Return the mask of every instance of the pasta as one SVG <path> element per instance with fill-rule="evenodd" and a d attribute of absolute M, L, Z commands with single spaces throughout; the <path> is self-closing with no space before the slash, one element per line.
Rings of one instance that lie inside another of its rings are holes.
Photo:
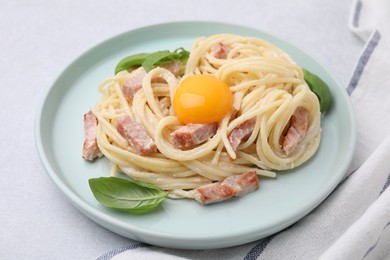
<path fill-rule="evenodd" d="M 277 171 L 295 168 L 307 161 L 316 151 L 320 142 L 320 108 L 317 96 L 312 92 L 304 81 L 302 69 L 284 51 L 264 40 L 228 34 L 220 34 L 195 40 L 183 75 L 176 75 L 166 68 L 157 67 L 147 72 L 141 67 L 131 71 L 123 71 L 103 81 L 98 88 L 102 96 L 92 110 L 98 121 L 96 139 L 100 150 L 112 163 L 113 169 L 117 169 L 134 179 L 146 182 L 168 191 L 174 197 L 194 197 L 190 191 L 204 185 L 221 181 L 230 176 L 250 171 L 262 176 L 275 177 Z M 177 147 L 172 140 L 172 133 L 184 125 L 176 116 L 172 105 L 175 92 L 180 82 L 192 76 L 201 74 L 212 75 L 226 83 L 233 95 L 232 108 L 218 124 L 215 134 L 202 143 L 183 148 Z M 138 122 L 154 142 L 157 150 L 145 155 L 140 154 L 117 129 L 118 121 L 125 117 L 129 117 Z M 124 95 L 122 85 L 140 73 L 144 73 L 141 87 L 131 99 Z M 253 122 L 248 135 L 241 140 L 236 148 L 232 143 L 232 133 L 237 129 L 246 130 L 245 125 Z M 287 147 L 292 135 L 288 131 L 295 127 L 294 131 L 299 133 L 300 129 L 304 128 L 304 135 L 298 136 L 293 150 L 289 151 Z M 307 120 L 300 121 L 297 112 L 302 111 L 307 114 Z"/>

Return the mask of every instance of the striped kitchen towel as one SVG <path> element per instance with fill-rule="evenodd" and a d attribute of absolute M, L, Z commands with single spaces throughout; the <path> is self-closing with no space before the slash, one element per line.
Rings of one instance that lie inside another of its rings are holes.
<path fill-rule="evenodd" d="M 358 135 L 356 150 L 353 161 L 346 177 L 322 204 L 300 221 L 288 228 L 278 233 L 255 242 L 240 246 L 230 248 L 211 250 L 179 250 L 157 247 L 138 242 L 134 242 L 126 247 L 115 249 L 100 256 L 97 260 L 150 259 L 308 259 L 382 259 L 390 256 L 390 191 L 388 187 L 390 183 L 390 55 L 389 47 L 390 39 L 390 2 L 386 0 L 356 0 L 353 5 L 350 25 L 351 31 L 366 42 L 365 46 L 354 72 L 347 90 L 355 109 Z"/>

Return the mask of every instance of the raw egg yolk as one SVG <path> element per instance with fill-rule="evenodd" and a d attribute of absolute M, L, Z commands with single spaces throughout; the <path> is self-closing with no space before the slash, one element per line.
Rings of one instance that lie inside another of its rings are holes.
<path fill-rule="evenodd" d="M 231 109 L 233 101 L 233 95 L 228 86 L 222 81 L 211 75 L 194 75 L 183 80 L 178 87 L 174 95 L 173 102 L 174 110 L 178 119 L 184 123 L 211 123 L 220 121 Z"/>

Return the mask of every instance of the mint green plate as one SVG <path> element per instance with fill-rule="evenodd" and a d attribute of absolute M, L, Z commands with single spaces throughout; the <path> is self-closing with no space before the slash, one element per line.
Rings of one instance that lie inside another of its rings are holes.
<path fill-rule="evenodd" d="M 68 66 L 58 77 L 48 90 L 39 108 L 36 124 L 36 143 L 41 160 L 48 174 L 71 202 L 88 217 L 104 227 L 123 236 L 155 245 L 174 248 L 201 249 L 219 248 L 239 245 L 265 237 L 285 228 L 302 218 L 322 202 L 332 191 L 344 176 L 353 154 L 356 137 L 355 123 L 352 108 L 345 90 L 324 67 L 304 52 L 284 41 L 269 34 L 245 27 L 227 24 L 204 22 L 183 22 L 157 25 L 138 29 L 125 33 L 101 43 L 88 51 Z M 96 201 L 88 185 L 88 179 L 108 175 L 110 168 L 108 160 L 104 158 L 91 163 L 83 160 L 81 156 L 84 135 L 83 128 L 83 114 L 99 100 L 97 86 L 102 80 L 112 75 L 117 62 L 123 57 L 131 54 L 183 47 L 190 49 L 195 38 L 217 33 L 231 33 L 262 38 L 274 43 L 290 54 L 298 64 L 307 68 L 318 75 L 329 84 L 333 97 L 333 104 L 322 119 L 322 141 L 318 151 L 312 159 L 299 168 L 278 175 L 277 179 L 261 179 L 259 190 L 246 196 L 214 205 L 202 206 L 196 202 L 188 200 L 165 200 L 159 210 L 143 215 L 132 215 L 105 208 Z"/>

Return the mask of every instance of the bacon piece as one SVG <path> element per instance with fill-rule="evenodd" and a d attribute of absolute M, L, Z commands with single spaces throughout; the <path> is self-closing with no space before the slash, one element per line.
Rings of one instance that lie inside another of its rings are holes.
<path fill-rule="evenodd" d="M 232 147 L 234 151 L 236 151 L 241 142 L 245 140 L 250 136 L 254 129 L 256 121 L 256 117 L 253 117 L 234 128 L 231 132 L 228 137 L 229 142 Z"/>
<path fill-rule="evenodd" d="M 212 54 L 215 58 L 222 59 L 227 59 L 227 57 L 231 49 L 231 48 L 227 46 L 222 43 L 219 43 L 211 47 L 211 56 Z"/>
<path fill-rule="evenodd" d="M 244 173 L 240 175 L 235 175 L 227 177 L 222 183 L 218 183 L 206 185 L 200 187 L 195 189 L 194 198 L 202 204 L 209 204 L 223 201 L 230 198 L 234 196 L 242 196 L 254 191 L 258 189 L 259 185 L 259 182 L 255 171 L 249 171 L 251 172 Z"/>
<path fill-rule="evenodd" d="M 222 182 L 222 185 L 225 185 L 230 187 L 234 190 L 235 196 L 243 196 L 258 189 L 259 185 L 259 183 L 257 175 L 255 171 L 250 171 L 250 172 L 239 175 L 234 175 L 227 178 Z"/>
<path fill-rule="evenodd" d="M 158 100 L 158 104 L 159 108 L 162 113 L 163 116 L 168 116 L 170 111 L 171 103 L 170 97 L 163 97 Z"/>
<path fill-rule="evenodd" d="M 214 135 L 217 129 L 217 123 L 209 124 L 194 124 L 190 123 L 183 126 L 176 130 L 170 134 L 173 142 L 176 147 L 190 147 L 204 142 Z"/>
<path fill-rule="evenodd" d="M 171 60 L 173 61 L 167 62 L 161 65 L 161 67 L 166 69 L 176 76 L 179 76 L 180 72 L 181 72 L 183 67 L 182 62 L 175 60 Z"/>
<path fill-rule="evenodd" d="M 196 200 L 202 204 L 209 204 L 223 201 L 224 200 L 228 199 L 234 196 L 234 191 L 231 187 L 219 184 L 208 184 L 210 185 L 205 185 L 200 187 L 195 190 L 195 200 Z"/>
<path fill-rule="evenodd" d="M 142 70 L 134 74 L 133 77 L 122 83 L 122 91 L 124 96 L 128 98 L 134 98 L 134 97 L 138 90 L 142 88 L 143 79 L 144 79 L 146 75 L 147 75 L 145 71 Z M 175 60 L 168 62 L 161 65 L 161 67 L 166 69 L 176 76 L 178 76 L 180 73 L 182 69 L 182 63 L 176 60 Z M 162 83 L 166 82 L 164 78 L 158 77 L 154 77 L 151 82 L 154 83 Z"/>
<path fill-rule="evenodd" d="M 290 155 L 290 154 L 294 153 L 298 145 L 304 138 L 306 134 L 308 126 L 309 114 L 305 107 L 298 107 L 295 111 L 290 120 L 290 126 L 284 139 L 282 147 L 286 155 Z"/>
<path fill-rule="evenodd" d="M 172 60 L 174 61 L 171 61 L 161 64 L 160 67 L 166 69 L 172 73 L 175 77 L 179 76 L 181 71 L 182 71 L 182 63 L 176 60 Z M 152 83 L 166 83 L 166 81 L 164 78 L 160 77 L 156 77 L 151 80 Z"/>
<path fill-rule="evenodd" d="M 85 137 L 83 147 L 82 159 L 93 161 L 96 157 L 100 157 L 103 155 L 102 154 L 98 146 L 96 136 L 97 125 L 98 123 L 97 119 L 91 111 L 87 112 L 89 113 L 84 114 L 84 125 Z"/>
<path fill-rule="evenodd" d="M 156 145 L 152 139 L 139 123 L 128 116 L 119 119 L 117 123 L 117 130 L 128 142 L 133 148 L 137 154 L 144 155 L 157 151 Z"/>
<path fill-rule="evenodd" d="M 143 80 L 146 75 L 146 73 L 145 71 L 141 71 L 137 73 L 133 76 L 133 77 L 129 79 L 122 84 L 122 91 L 124 96 L 129 98 L 133 98 L 137 91 L 142 88 L 142 84 Z"/>

